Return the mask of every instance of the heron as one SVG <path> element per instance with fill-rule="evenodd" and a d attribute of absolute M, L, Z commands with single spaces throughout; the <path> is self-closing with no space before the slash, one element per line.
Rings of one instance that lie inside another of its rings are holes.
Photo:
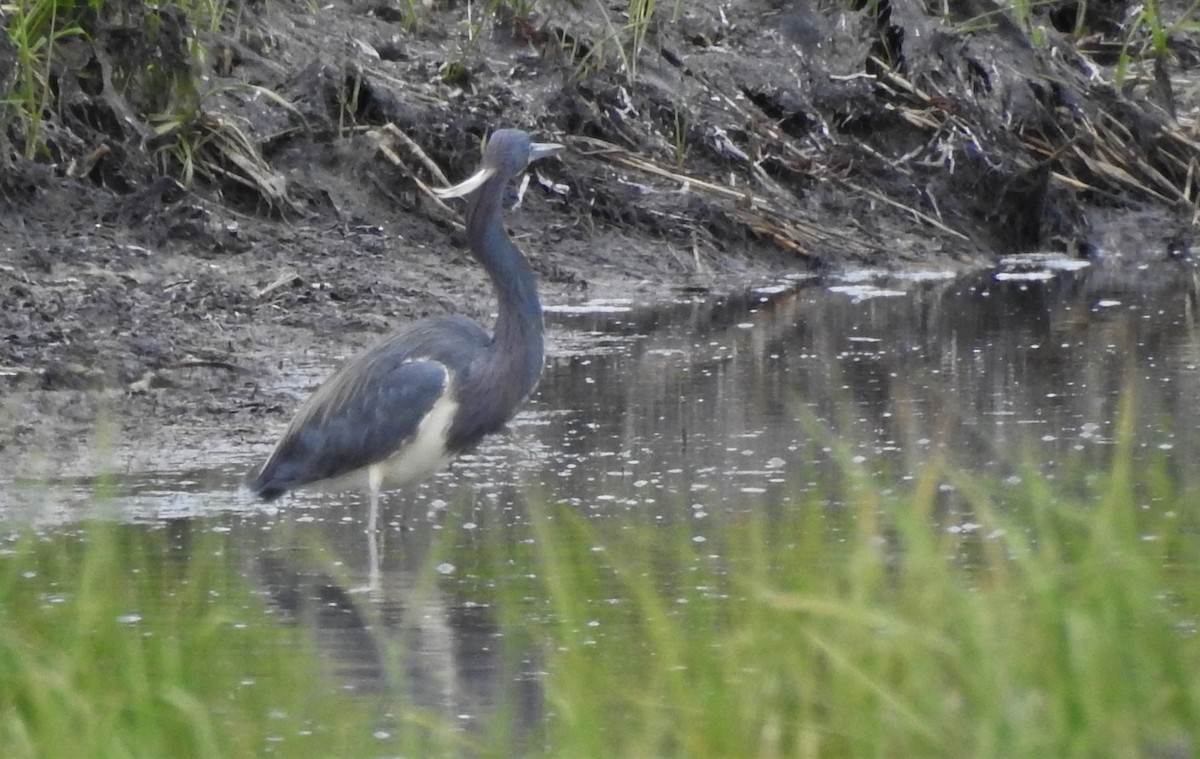
<path fill-rule="evenodd" d="M 248 487 L 267 502 L 300 487 L 317 484 L 338 489 L 366 490 L 369 495 L 368 532 L 375 532 L 380 492 L 417 483 L 444 467 L 454 457 L 504 427 L 537 386 L 543 367 L 543 321 L 535 276 L 526 258 L 507 234 L 502 223 L 503 202 L 510 182 L 533 162 L 560 152 L 564 145 L 534 141 L 521 129 L 495 130 L 485 146 L 479 169 L 462 183 L 434 191 L 441 198 L 466 197 L 466 233 L 470 252 L 489 275 L 499 307 L 492 335 L 478 323 L 461 315 L 429 317 L 403 327 L 347 361 L 303 403 L 264 464 L 253 472 Z"/>

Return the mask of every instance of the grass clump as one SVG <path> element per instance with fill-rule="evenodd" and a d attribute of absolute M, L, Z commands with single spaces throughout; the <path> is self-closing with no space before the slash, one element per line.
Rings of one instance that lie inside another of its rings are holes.
<path fill-rule="evenodd" d="M 1056 757 L 1192 756 L 1200 745 L 1200 639 L 1200 524 L 1194 511 L 1195 493 L 1181 492 L 1157 469 L 1135 474 L 1126 450 L 1108 473 L 1079 484 L 1076 498 L 1034 470 L 991 486 L 947 467 L 931 465 L 909 493 L 892 493 L 851 472 L 839 487 L 841 506 L 830 507 L 828 490 L 774 515 L 761 514 L 706 527 L 721 539 L 704 541 L 703 525 L 685 523 L 612 533 L 558 510 L 538 521 L 543 573 L 557 622 L 550 627 L 551 756 Z"/>
<path fill-rule="evenodd" d="M 60 44 L 74 38 L 88 39 L 88 18 L 95 15 L 101 0 L 93 0 L 86 4 L 70 0 L 19 0 L 2 11 L 12 67 L 7 76 L 0 77 L 0 84 L 7 90 L 0 105 L 0 129 L 8 129 L 12 121 L 19 123 L 24 136 L 23 154 L 31 159 L 40 145 L 43 116 L 51 106 L 53 69 Z"/>
<path fill-rule="evenodd" d="M 1166 79 L 1169 88 L 1169 79 L 1165 72 L 1166 63 L 1171 55 L 1170 43 L 1173 38 L 1200 33 L 1200 22 L 1196 15 L 1200 8 L 1200 2 L 1194 2 L 1173 20 L 1167 20 L 1160 3 L 1155 0 L 1148 0 L 1133 9 L 1127 23 L 1127 33 L 1122 42 L 1116 66 L 1114 81 L 1117 87 L 1123 87 L 1135 62 L 1149 59 L 1154 62 L 1156 76 L 1160 81 Z"/>
<path fill-rule="evenodd" d="M 105 756 L 217 757 L 275 755 L 292 756 L 365 756 L 382 751 L 372 734 L 380 718 L 370 703 L 336 696 L 332 688 L 322 686 L 321 666 L 303 630 L 280 624 L 232 568 L 221 540 L 202 536 L 185 550 L 172 548 L 165 532 L 97 523 L 76 534 L 42 538 L 28 536 L 9 541 L 0 557 L 0 716 L 0 754 L 9 759 L 28 757 Z"/>
<path fill-rule="evenodd" d="M 11 63 L 11 71 L 1 75 L 0 127 L 24 159 L 64 160 L 63 147 L 47 136 L 75 125 L 62 111 L 85 104 L 95 122 L 134 120 L 141 124 L 179 118 L 198 109 L 201 87 L 201 72 L 206 52 L 197 39 L 197 30 L 217 31 L 229 20 L 237 21 L 241 9 L 219 0 L 160 0 L 156 2 L 109 0 L 19 0 L 0 9 L 6 37 L 0 44 L 0 63 Z M 117 129 L 110 136 L 121 136 Z"/>

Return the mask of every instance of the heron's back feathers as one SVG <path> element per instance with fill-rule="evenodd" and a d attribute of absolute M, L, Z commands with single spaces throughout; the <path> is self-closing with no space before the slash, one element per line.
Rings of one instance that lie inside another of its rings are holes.
<path fill-rule="evenodd" d="M 366 351 L 350 359 L 306 401 L 264 465 L 253 477 L 248 486 L 267 501 L 301 485 L 336 478 L 383 461 L 411 442 L 420 425 L 440 397 L 450 389 L 452 382 L 491 341 L 482 327 L 463 317 L 442 317 L 420 321 L 394 333 Z"/>

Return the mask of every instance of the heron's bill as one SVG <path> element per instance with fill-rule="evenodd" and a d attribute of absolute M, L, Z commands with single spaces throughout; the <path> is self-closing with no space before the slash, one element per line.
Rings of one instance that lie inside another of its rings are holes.
<path fill-rule="evenodd" d="M 433 188 L 434 193 L 437 197 L 445 199 L 465 196 L 482 186 L 495 172 L 494 168 L 489 167 L 481 169 L 475 174 L 458 184 L 444 188 Z"/>
<path fill-rule="evenodd" d="M 566 146 L 558 143 L 546 142 L 548 143 L 533 143 L 531 146 L 529 159 L 528 163 L 532 163 L 537 160 L 553 155 L 565 150 Z"/>

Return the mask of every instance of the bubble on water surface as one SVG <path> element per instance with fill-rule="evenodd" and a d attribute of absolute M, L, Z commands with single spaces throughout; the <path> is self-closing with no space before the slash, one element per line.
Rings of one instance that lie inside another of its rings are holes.
<path fill-rule="evenodd" d="M 877 298 L 898 297 L 906 295 L 905 291 L 878 287 L 873 285 L 841 285 L 828 288 L 830 292 L 846 295 L 858 301 Z"/>
<path fill-rule="evenodd" d="M 554 314 L 572 314 L 577 315 L 627 313 L 633 310 L 632 301 L 627 299 L 598 299 L 581 304 L 568 304 L 548 305 L 543 308 L 544 312 Z"/>

